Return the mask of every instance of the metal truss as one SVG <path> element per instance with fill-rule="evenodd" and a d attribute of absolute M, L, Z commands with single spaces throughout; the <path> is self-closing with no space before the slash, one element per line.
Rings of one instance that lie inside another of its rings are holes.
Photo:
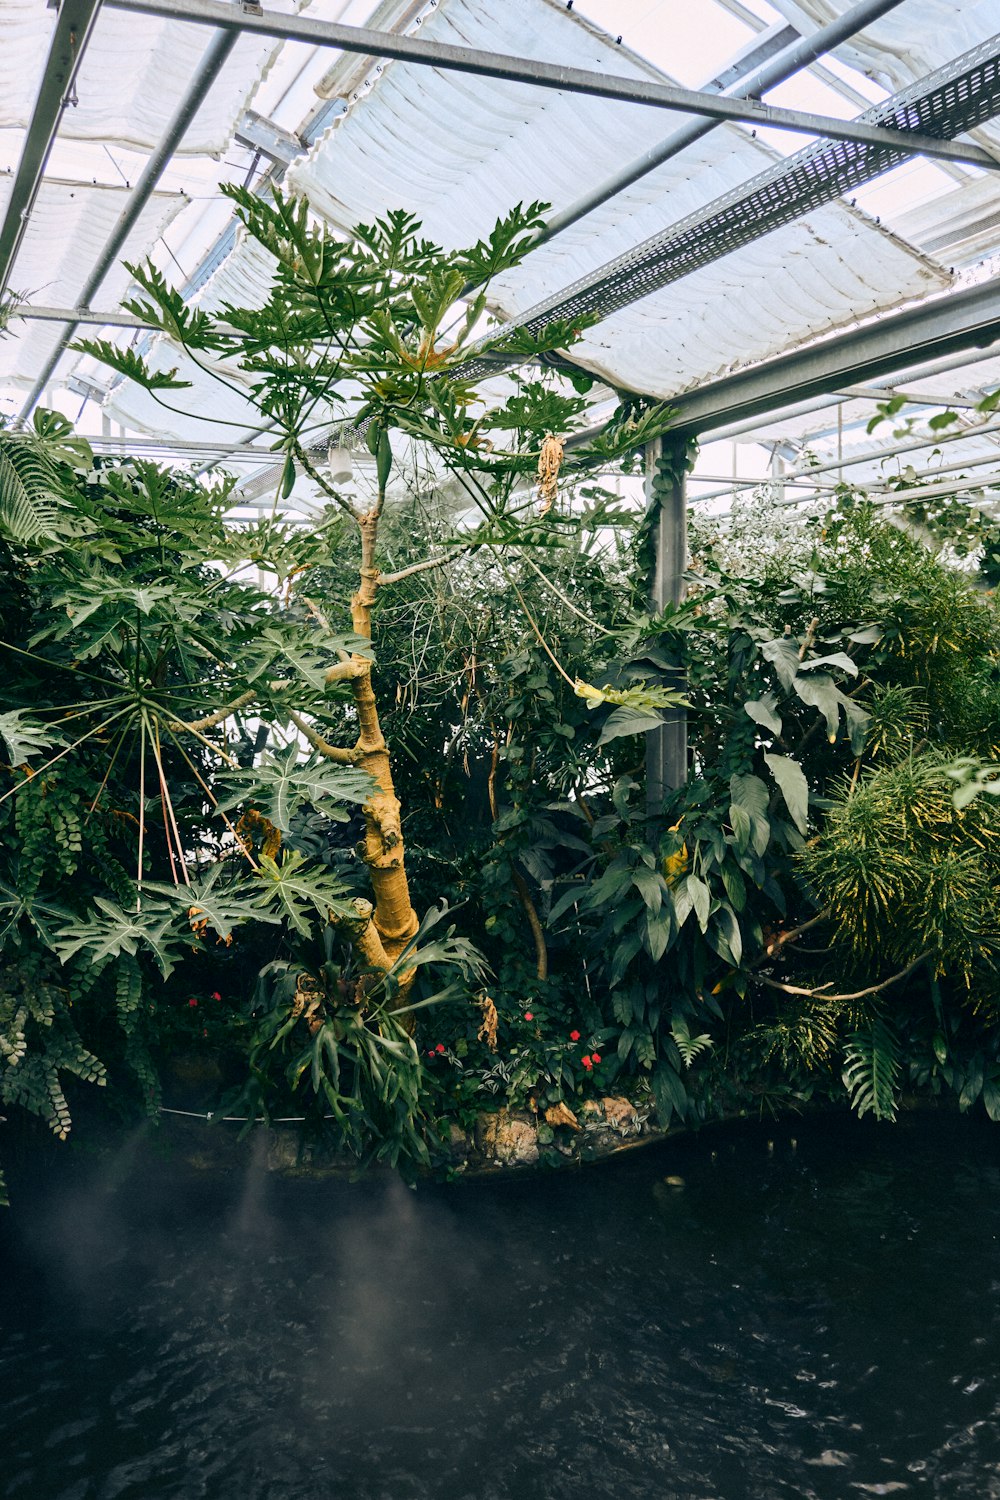
<path fill-rule="evenodd" d="M 507 324 L 538 335 L 553 321 L 595 314 L 602 319 L 854 189 L 900 164 L 907 155 L 893 147 L 875 147 L 842 141 L 820 141 L 744 183 Z M 902 130 L 914 123 L 947 135 L 958 134 L 1000 114 L 1000 34 L 979 45 L 936 72 L 867 112 L 872 120 L 889 121 Z M 470 378 L 514 363 L 513 359 L 485 353 L 477 360 L 474 353 L 468 368 Z M 489 344 L 502 339 L 503 327 L 489 336 Z"/>
<path fill-rule="evenodd" d="M 754 99 L 731 98 L 652 81 L 623 78 L 565 66 L 297 16 L 254 13 L 250 6 L 235 5 L 229 0 L 105 0 L 115 8 L 304 42 L 316 45 L 549 88 L 725 120 L 819 136 L 900 151 L 903 155 L 924 154 L 972 164 L 987 169 L 1000 169 L 1000 163 L 989 152 L 973 146 L 956 145 L 950 138 L 930 131 L 921 134 L 910 120 L 896 125 L 865 120 L 849 121 L 773 106 Z"/>
<path fill-rule="evenodd" d="M 0 295 L 5 290 L 44 172 L 63 111 L 71 101 L 74 83 L 99 9 L 100 0 L 61 0 L 39 91 L 27 130 L 11 194 L 0 231 Z"/>
<path fill-rule="evenodd" d="M 82 303 L 86 306 L 99 289 L 121 252 L 175 150 L 204 100 L 207 91 L 230 55 L 238 39 L 238 31 L 226 30 L 214 34 L 162 139 L 151 155 L 80 294 Z M 60 358 L 76 331 L 76 324 L 71 322 L 65 328 L 53 350 L 46 360 L 19 414 L 18 421 L 24 423 L 45 388 Z"/>

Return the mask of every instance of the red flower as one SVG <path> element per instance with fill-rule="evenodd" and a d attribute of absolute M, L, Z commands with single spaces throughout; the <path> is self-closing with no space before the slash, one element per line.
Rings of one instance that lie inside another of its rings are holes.
<path fill-rule="evenodd" d="M 527 1021 L 533 1021 L 534 1017 L 533 1013 L 527 1010 L 524 1015 L 524 1019 Z"/>
<path fill-rule="evenodd" d="M 584 1055 L 581 1059 L 582 1066 L 588 1071 L 592 1068 L 593 1060 L 590 1055 Z"/>
<path fill-rule="evenodd" d="M 215 1001 L 221 1001 L 223 996 L 218 992 L 212 992 L 210 998 Z"/>
<path fill-rule="evenodd" d="M 188 1001 L 188 1007 L 197 1007 L 199 1002 L 196 997 L 190 997 Z"/>
<path fill-rule="evenodd" d="M 427 1053 L 429 1058 L 434 1058 L 436 1054 L 434 1049 L 429 1049 Z"/>
<path fill-rule="evenodd" d="M 446 1048 L 444 1044 L 438 1042 L 435 1049 L 436 1053 L 440 1054 L 444 1054 L 446 1052 Z"/>
<path fill-rule="evenodd" d="M 601 1059 L 600 1055 L 595 1052 L 590 1056 L 594 1065 L 601 1063 Z"/>
<path fill-rule="evenodd" d="M 569 1035 L 569 1039 L 574 1043 L 580 1040 L 581 1033 L 577 1030 L 572 1030 Z"/>

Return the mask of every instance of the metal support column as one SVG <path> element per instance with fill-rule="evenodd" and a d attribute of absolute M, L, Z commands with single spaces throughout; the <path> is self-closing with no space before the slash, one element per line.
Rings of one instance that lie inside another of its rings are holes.
<path fill-rule="evenodd" d="M 645 496 L 647 512 L 650 516 L 653 560 L 650 591 L 650 604 L 653 614 L 660 614 L 667 605 L 680 605 L 684 592 L 684 576 L 687 560 L 687 511 L 685 445 L 675 446 L 661 438 L 648 445 L 646 452 Z M 664 710 L 664 724 L 646 734 L 646 798 L 648 815 L 654 818 L 660 814 L 666 796 L 684 784 L 687 778 L 687 713 L 683 708 Z M 681 678 L 678 672 L 670 686 L 679 685 Z"/>

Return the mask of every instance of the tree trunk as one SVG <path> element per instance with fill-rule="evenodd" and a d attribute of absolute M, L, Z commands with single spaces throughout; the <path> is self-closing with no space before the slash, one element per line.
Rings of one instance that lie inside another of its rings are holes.
<path fill-rule="evenodd" d="M 375 899 L 373 923 L 390 966 L 419 928 L 419 919 L 411 903 L 405 867 L 399 803 L 393 785 L 389 754 L 381 729 L 368 659 L 355 656 L 354 660 L 363 670 L 350 681 L 359 722 L 358 764 L 373 777 L 377 789 L 363 809 L 365 820 L 364 859 L 369 868 Z M 379 572 L 374 563 L 380 505 L 360 519 L 362 558 L 359 586 L 351 601 L 353 630 L 358 636 L 371 640 L 371 613 L 377 591 Z M 404 977 L 401 984 L 400 1001 L 404 998 L 409 986 Z"/>

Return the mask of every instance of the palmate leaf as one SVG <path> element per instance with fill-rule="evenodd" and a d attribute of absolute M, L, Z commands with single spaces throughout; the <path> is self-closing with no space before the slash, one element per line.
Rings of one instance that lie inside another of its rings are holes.
<path fill-rule="evenodd" d="M 190 388 L 192 382 L 177 378 L 176 367 L 168 371 L 154 371 L 132 348 L 121 348 L 110 341 L 98 339 L 85 339 L 74 342 L 70 347 L 73 351 L 87 354 L 150 391 Z"/>
<path fill-rule="evenodd" d="M 547 202 L 535 201 L 528 205 L 518 204 L 503 218 L 498 220 L 486 239 L 467 250 L 459 252 L 452 263 L 470 285 L 479 285 L 519 263 L 530 248 L 537 232 L 543 225 L 545 212 L 551 207 Z"/>
<path fill-rule="evenodd" d="M 234 787 L 233 793 L 219 808 L 225 812 L 242 802 L 251 801 L 266 818 L 283 832 L 287 832 L 296 813 L 305 805 L 311 805 L 326 816 L 338 821 L 347 821 L 347 815 L 339 804 L 344 802 L 363 803 L 372 795 L 376 783 L 369 774 L 356 768 L 336 765 L 316 754 L 301 762 L 298 745 L 293 743 L 282 753 L 266 754 L 252 770 L 224 775 L 219 779 Z"/>
<path fill-rule="evenodd" d="M 248 683 L 256 683 L 263 676 L 285 678 L 289 673 L 318 692 L 327 691 L 326 673 L 336 652 L 342 651 L 371 657 L 371 643 L 361 638 L 350 635 L 336 636 L 326 633 L 313 633 L 303 639 L 301 630 L 285 631 L 275 624 L 268 624 L 245 650 L 246 676 Z"/>
<path fill-rule="evenodd" d="M 28 762 L 33 755 L 37 755 L 57 743 L 62 743 L 62 736 L 46 727 L 28 722 L 23 712 L 15 710 L 0 715 L 0 740 L 6 749 L 8 759 L 12 766 L 19 766 Z"/>
<path fill-rule="evenodd" d="M 54 948 L 64 963 L 77 955 L 84 955 L 92 967 L 100 967 L 109 960 L 125 954 L 135 955 L 142 950 L 150 951 L 165 978 L 174 967 L 172 949 L 176 946 L 177 936 L 169 932 L 174 914 L 160 903 L 148 903 L 138 912 L 126 913 L 120 906 L 104 897 L 96 897 L 94 909 L 82 920 L 72 918 L 54 933 Z"/>
<path fill-rule="evenodd" d="M 282 919 L 262 906 L 256 885 L 220 881 L 228 871 L 226 863 L 217 862 L 204 878 L 180 887 L 145 881 L 142 889 L 184 908 L 189 924 L 205 922 L 224 941 L 230 937 L 234 928 L 249 920 L 275 924 Z"/>
<path fill-rule="evenodd" d="M 294 850 L 285 850 L 280 866 L 274 859 L 262 854 L 259 858 L 261 869 L 257 888 L 259 909 L 274 911 L 282 918 L 287 918 L 301 935 L 308 936 L 312 933 L 317 919 L 325 926 L 331 915 L 349 920 L 357 918 L 357 913 L 349 898 L 348 889 L 340 877 L 321 867 L 313 869 L 306 867 L 302 854 Z"/>
<path fill-rule="evenodd" d="M 901 1069 L 898 1040 L 892 1026 L 880 1015 L 875 1015 L 869 1025 L 852 1034 L 845 1052 L 845 1065 L 842 1076 L 852 1104 L 860 1117 L 870 1112 L 879 1120 L 894 1120 L 896 1115 L 896 1093 Z"/>

